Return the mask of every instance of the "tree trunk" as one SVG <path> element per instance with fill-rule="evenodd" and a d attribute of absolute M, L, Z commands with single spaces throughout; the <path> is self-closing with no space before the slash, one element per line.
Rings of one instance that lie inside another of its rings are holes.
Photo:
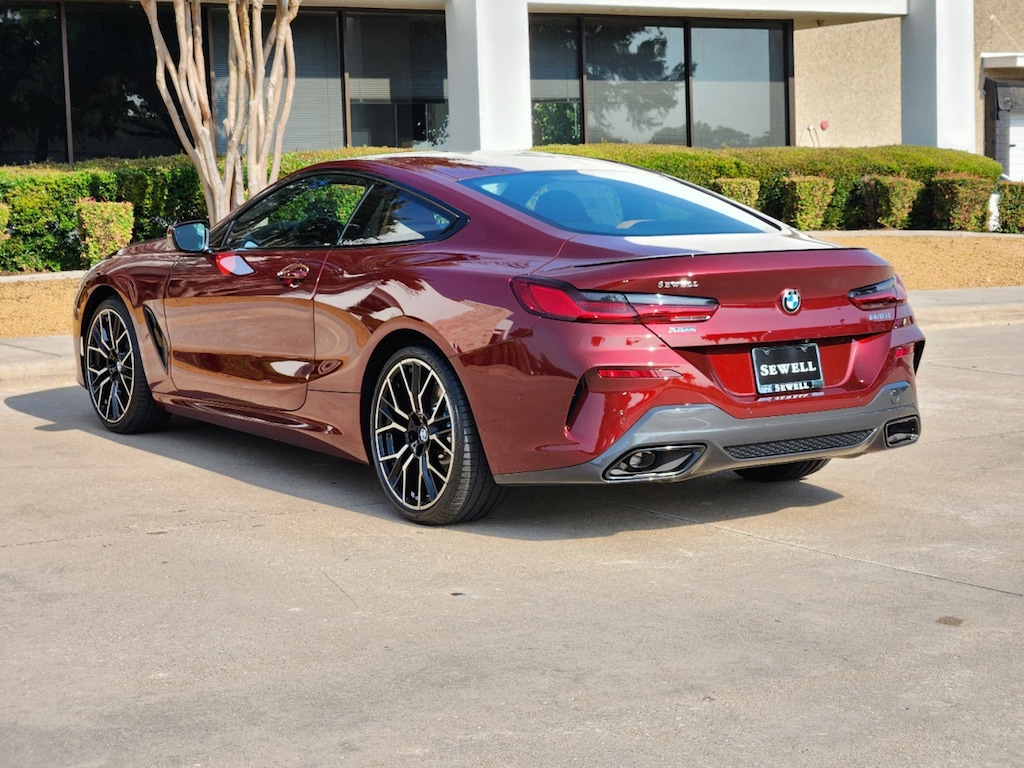
<path fill-rule="evenodd" d="M 180 51 L 175 63 L 158 22 L 156 0 L 139 0 L 149 20 L 156 52 L 156 84 L 184 150 L 197 169 L 211 223 L 218 222 L 250 196 L 278 179 L 283 137 L 294 94 L 295 62 L 291 23 L 297 14 L 301 0 L 276 0 L 274 21 L 263 34 L 262 0 L 227 0 L 229 38 L 216 44 L 227 46 L 228 73 L 226 111 L 222 122 L 226 144 L 225 154 L 219 157 L 202 32 L 202 10 L 199 0 L 173 0 L 175 31 Z"/>

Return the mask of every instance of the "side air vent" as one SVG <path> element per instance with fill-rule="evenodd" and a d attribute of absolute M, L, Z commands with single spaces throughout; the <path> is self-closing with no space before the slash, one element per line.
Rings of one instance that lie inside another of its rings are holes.
<path fill-rule="evenodd" d="M 148 307 L 144 307 L 143 311 L 147 326 L 164 370 L 168 372 L 168 354 L 166 338 L 155 316 Z"/>

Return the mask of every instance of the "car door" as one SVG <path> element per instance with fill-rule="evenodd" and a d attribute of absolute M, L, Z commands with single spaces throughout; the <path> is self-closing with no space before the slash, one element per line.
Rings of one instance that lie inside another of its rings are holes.
<path fill-rule="evenodd" d="M 290 411 L 302 407 L 314 359 L 314 331 L 312 299 L 323 262 L 340 240 L 345 225 L 364 194 L 366 184 L 349 175 L 323 172 L 290 180 L 242 208 L 227 225 L 207 253 L 181 257 L 170 274 L 165 297 L 165 316 L 170 350 L 170 371 L 176 390 L 184 396 L 223 403 Z"/>

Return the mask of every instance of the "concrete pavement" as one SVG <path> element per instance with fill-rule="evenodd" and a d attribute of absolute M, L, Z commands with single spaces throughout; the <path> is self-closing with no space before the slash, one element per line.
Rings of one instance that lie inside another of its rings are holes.
<path fill-rule="evenodd" d="M 182 418 L 158 433 L 122 437 L 101 428 L 82 389 L 63 378 L 0 387 L 0 767 L 49 768 L 53 766 L 455 768 L 674 768 L 682 765 L 709 768 L 999 768 L 1024 765 L 1024 564 L 1020 544 L 1024 537 L 1024 358 L 1020 325 L 932 329 L 919 377 L 924 430 L 918 445 L 832 464 L 803 482 L 760 486 L 726 473 L 674 485 L 515 489 L 487 521 L 432 530 L 402 522 L 391 510 L 370 468 Z"/>
<path fill-rule="evenodd" d="M 918 322 L 927 334 L 929 328 L 970 327 L 1024 323 L 1024 286 L 993 288 L 911 292 L 911 300 Z M 0 339 L 0 382 L 30 379 L 74 376 L 74 344 L 68 335 Z"/>

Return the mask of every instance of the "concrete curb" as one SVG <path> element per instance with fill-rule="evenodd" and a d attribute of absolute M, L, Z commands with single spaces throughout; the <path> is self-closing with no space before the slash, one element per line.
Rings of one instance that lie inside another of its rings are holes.
<path fill-rule="evenodd" d="M 75 380 L 75 352 L 71 335 L 59 335 L 10 339 L 0 339 L 0 386 L 10 382 L 41 379 L 61 378 Z"/>

